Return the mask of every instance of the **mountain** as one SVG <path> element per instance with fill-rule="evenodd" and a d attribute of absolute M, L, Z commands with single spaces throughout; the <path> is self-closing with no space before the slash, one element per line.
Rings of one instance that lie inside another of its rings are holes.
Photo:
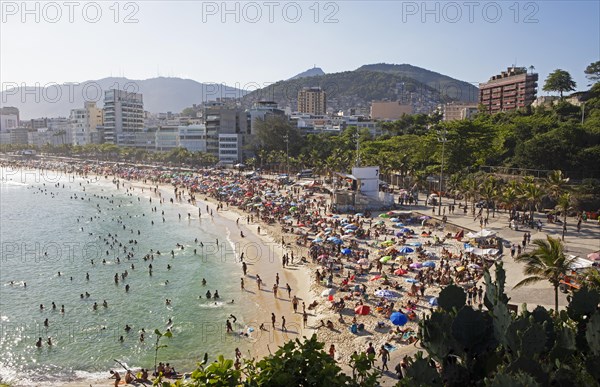
<path fill-rule="evenodd" d="M 219 84 L 203 83 L 188 79 L 160 77 L 143 80 L 133 80 L 125 78 L 110 77 L 97 80 L 91 80 L 76 84 L 51 85 L 47 87 L 21 87 L 0 93 L 2 106 L 13 106 L 19 108 L 21 120 L 44 117 L 69 116 L 71 108 L 83 108 L 84 101 L 96 101 L 98 106 L 103 107 L 103 91 L 114 88 L 143 93 L 144 110 L 155 113 L 170 111 L 174 113 L 181 112 L 184 108 L 210 100 L 214 100 L 218 97 L 233 97 L 238 98 L 245 95 L 245 91 Z"/>
<path fill-rule="evenodd" d="M 318 76 L 325 75 L 325 72 L 319 67 L 314 67 L 296 75 L 295 76 L 288 79 L 288 80 L 292 80 L 301 78 Z"/>
<path fill-rule="evenodd" d="M 470 100 L 461 98 L 454 98 L 452 93 L 441 93 L 439 87 L 431 87 L 437 84 L 442 84 L 442 92 L 449 86 L 457 85 L 471 92 L 470 84 L 449 77 L 416 67 L 410 66 L 413 71 L 411 75 L 418 77 L 421 81 L 403 74 L 393 65 L 368 65 L 355 70 L 300 78 L 295 77 L 285 81 L 280 81 L 262 89 L 256 90 L 243 97 L 242 104 L 247 107 L 260 100 L 269 100 L 277 102 L 282 107 L 289 107 L 295 111 L 297 107 L 297 93 L 303 87 L 322 87 L 327 94 L 327 109 L 347 111 L 352 108 L 358 108 L 363 111 L 368 111 L 370 104 L 373 100 L 380 100 L 399 101 L 404 104 L 412 104 L 416 113 L 428 113 L 434 110 L 439 104 L 455 100 Z M 461 97 L 469 96 L 466 91 Z M 472 93 L 476 98 L 478 93 Z"/>
<path fill-rule="evenodd" d="M 442 74 L 408 64 L 390 64 L 380 63 L 361 66 L 357 71 L 371 71 L 389 73 L 398 75 L 413 79 L 419 82 L 427 85 L 439 91 L 440 94 L 454 100 L 466 102 L 477 102 L 479 94 L 479 88 L 468 82 L 458 80 Z"/>

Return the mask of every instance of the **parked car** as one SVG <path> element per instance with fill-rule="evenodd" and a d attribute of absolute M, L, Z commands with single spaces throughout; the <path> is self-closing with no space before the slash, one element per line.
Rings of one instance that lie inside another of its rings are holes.
<path fill-rule="evenodd" d="M 297 174 L 297 178 L 300 179 L 305 178 L 309 178 L 313 177 L 313 171 L 310 169 L 306 169 L 308 170 L 303 170 Z"/>

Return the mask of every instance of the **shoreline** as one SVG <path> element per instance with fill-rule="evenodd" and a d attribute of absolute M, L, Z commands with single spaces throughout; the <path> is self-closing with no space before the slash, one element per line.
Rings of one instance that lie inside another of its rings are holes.
<path fill-rule="evenodd" d="M 308 327 L 289 334 L 277 330 L 275 334 L 261 334 L 255 344 L 249 343 L 251 350 L 247 351 L 251 356 L 260 358 L 274 352 L 279 345 L 290 339 L 301 336 L 309 337 L 312 332 L 316 332 L 319 340 L 325 343 L 325 349 L 333 342 L 337 348 L 336 357 L 338 364 L 348 374 L 352 374 L 347 362 L 350 351 L 364 348 L 369 341 L 377 342 L 376 347 L 389 340 L 388 332 L 376 332 L 353 336 L 343 329 L 329 330 L 319 328 L 318 323 L 330 318 L 339 327 L 338 316 L 321 297 L 320 292 L 326 288 L 312 279 L 313 269 L 321 270 L 322 266 L 314 264 L 295 265 L 288 269 L 282 268 L 280 258 L 285 251 L 277 241 L 284 235 L 295 254 L 300 250 L 308 258 L 307 247 L 296 245 L 295 240 L 300 234 L 285 234 L 281 229 L 284 223 L 274 222 L 271 226 L 256 220 L 250 223 L 246 221 L 247 212 L 234 206 L 227 206 L 224 210 L 216 211 L 212 220 L 216 224 L 229 230 L 231 242 L 238 247 L 253 244 L 264 245 L 269 253 L 265 256 L 264 252 L 246 250 L 246 259 L 249 264 L 249 275 L 246 282 L 246 289 L 255 292 L 251 297 L 259 304 L 256 314 L 256 320 L 268 320 L 265 325 L 270 326 L 269 311 L 275 311 L 278 323 L 281 315 L 290 316 L 287 325 L 291 332 L 292 323 L 302 325 L 301 314 L 294 315 L 284 290 L 281 285 L 289 282 L 293 290 L 292 294 L 298 291 L 300 297 L 305 298 L 307 305 L 313 300 L 319 300 L 320 305 L 316 309 L 311 311 Z M 445 229 L 441 232 L 431 225 L 413 225 L 413 229 L 434 229 L 434 236 L 443 236 L 452 228 L 476 231 L 480 228 L 468 216 L 464 217 L 451 215 Z M 505 230 L 504 220 L 505 214 L 498 212 L 489 227 L 503 233 L 503 240 L 519 242 L 520 234 Z M 197 194 L 195 208 L 201 208 L 203 220 L 210 219 L 205 210 L 207 204 L 214 212 L 220 201 L 209 195 Z M 421 349 L 415 344 L 398 345 L 391 353 L 390 363 L 392 367 L 406 354 L 410 355 Z M 426 288 L 424 303 L 417 298 L 418 310 L 425 313 L 430 309 L 426 302 L 442 288 L 436 285 Z M 359 242 L 359 247 L 367 249 L 374 253 L 378 250 L 370 245 L 388 240 L 389 234 L 382 234 L 374 238 Z M 279 299 L 275 301 L 270 290 L 276 272 L 281 276 Z M 252 276 L 258 272 L 266 281 L 262 292 L 256 293 L 256 286 Z M 174 186 L 167 184 L 159 184 L 159 188 L 167 201 L 172 195 Z M 429 207 L 415 207 L 407 210 L 414 214 L 431 214 Z M 504 253 L 499 259 L 503 260 L 507 271 L 510 265 L 516 267 L 505 249 Z M 374 285 L 370 280 L 358 278 L 357 282 L 368 285 L 372 292 L 380 283 Z M 370 316 L 356 316 L 370 324 L 378 320 L 376 315 Z M 447 247 L 454 251 L 461 251 L 462 243 L 452 243 Z M 353 314 L 350 309 L 350 313 L 344 313 L 341 320 L 345 326 Z M 128 181 L 120 178 L 118 179 L 136 187 L 144 182 L 136 180 Z M 393 376 L 388 374 L 382 380 L 382 385 L 388 385 Z M 74 381 L 67 384 L 73 386 L 90 384 Z M 411 299 L 403 289 L 401 300 Z M 518 280 L 523 274 L 514 272 L 515 276 L 511 280 Z M 439 218 L 434 215 L 430 222 L 440 222 Z M 404 327 L 415 328 L 415 323 L 410 322 Z M 556 231 L 544 228 L 545 233 L 552 233 Z M 244 239 L 239 235 L 238 230 L 244 231 Z M 378 220 L 377 213 L 373 213 L 373 221 Z M 148 184 L 143 187 L 155 187 L 157 184 Z M 379 271 L 371 270 L 369 275 L 375 274 Z M 336 274 L 334 278 L 338 280 L 343 277 Z M 342 213 L 341 217 L 353 217 Z M 296 231 L 296 223 L 290 227 Z M 535 305 L 535 297 L 529 305 Z M 260 236 L 257 232 L 259 225 L 261 229 Z M 293 187 L 289 186 L 284 191 L 288 191 Z M 234 358 L 225 354 L 225 358 Z M 480 284 L 478 277 L 476 284 Z M 106 382 L 103 378 L 100 383 Z M 234 223 L 239 219 L 239 224 Z"/>

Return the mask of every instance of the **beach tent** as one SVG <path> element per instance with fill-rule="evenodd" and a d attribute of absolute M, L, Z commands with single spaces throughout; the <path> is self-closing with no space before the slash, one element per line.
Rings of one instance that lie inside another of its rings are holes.
<path fill-rule="evenodd" d="M 575 258 L 577 258 L 571 262 L 570 268 L 573 270 L 585 269 L 586 268 L 592 267 L 593 263 L 593 262 L 582 258 L 571 255 L 572 256 L 569 256 L 570 259 Z"/>

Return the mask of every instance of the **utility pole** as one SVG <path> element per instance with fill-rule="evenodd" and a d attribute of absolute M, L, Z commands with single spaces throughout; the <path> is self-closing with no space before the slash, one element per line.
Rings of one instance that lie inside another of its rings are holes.
<path fill-rule="evenodd" d="M 443 176 L 444 158 L 445 144 L 447 141 L 447 130 L 443 129 L 445 130 L 439 130 L 437 131 L 438 137 L 438 142 L 442 142 L 442 156 L 440 173 L 439 190 L 439 196 L 438 215 L 441 216 L 442 214 L 441 205 L 442 207 L 442 190 Z"/>

